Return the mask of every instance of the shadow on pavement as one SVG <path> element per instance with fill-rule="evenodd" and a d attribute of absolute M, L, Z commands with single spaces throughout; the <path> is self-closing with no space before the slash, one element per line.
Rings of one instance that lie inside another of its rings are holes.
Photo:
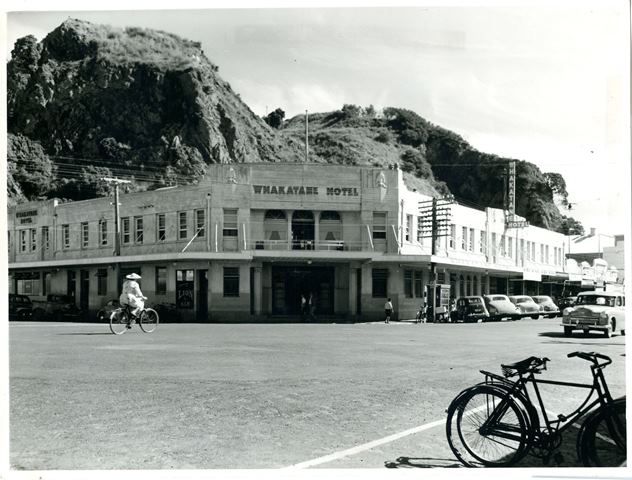
<path fill-rule="evenodd" d="M 448 459 L 425 457 L 399 457 L 394 461 L 385 461 L 385 468 L 460 468 L 464 466 L 453 459 Z"/>

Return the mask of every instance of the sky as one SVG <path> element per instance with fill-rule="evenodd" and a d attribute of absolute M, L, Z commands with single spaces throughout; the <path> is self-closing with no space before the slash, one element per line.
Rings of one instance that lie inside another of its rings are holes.
<path fill-rule="evenodd" d="M 196 10 L 146 10 L 143 2 L 109 2 L 107 6 L 128 11 L 82 12 L 80 2 L 55 1 L 55 12 L 18 11 L 32 8 L 51 9 L 45 2 L 10 2 L 4 53 L 9 56 L 14 40 L 30 33 L 40 39 L 69 17 L 118 26 L 136 26 L 165 30 L 202 43 L 206 56 L 219 67 L 219 73 L 259 116 L 280 107 L 290 117 L 296 114 L 337 110 L 347 103 L 380 108 L 392 106 L 410 109 L 433 123 L 458 133 L 480 151 L 532 162 L 545 172 L 558 172 L 564 176 L 573 210 L 564 212 L 580 220 L 587 231 L 592 227 L 605 234 L 628 233 L 630 218 L 630 181 L 629 14 L 627 1 L 607 0 L 588 2 L 532 2 L 526 7 L 516 2 L 460 2 L 449 7 L 408 1 L 401 7 L 378 8 L 362 1 L 363 8 L 252 8 L 248 2 L 235 1 L 218 5 L 231 8 Z M 178 6 L 198 5 L 184 0 Z"/>

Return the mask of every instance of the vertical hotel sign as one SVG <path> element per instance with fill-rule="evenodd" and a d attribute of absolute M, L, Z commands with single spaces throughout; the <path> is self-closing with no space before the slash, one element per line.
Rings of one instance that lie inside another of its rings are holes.
<path fill-rule="evenodd" d="M 515 188 L 516 166 L 515 161 L 510 161 L 508 168 L 508 183 L 507 204 L 506 208 L 507 208 L 510 217 L 513 217 L 515 213 Z"/>

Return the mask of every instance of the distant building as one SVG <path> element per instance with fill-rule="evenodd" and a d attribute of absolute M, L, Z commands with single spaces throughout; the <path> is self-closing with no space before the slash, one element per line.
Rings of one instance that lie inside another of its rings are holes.
<path fill-rule="evenodd" d="M 618 283 L 624 283 L 625 275 L 624 250 L 624 235 L 615 235 L 614 238 L 615 243 L 614 246 L 608 246 L 603 248 L 603 258 L 608 264 L 610 269 L 616 270 L 618 275 Z"/>
<path fill-rule="evenodd" d="M 451 285 L 451 297 L 490 293 L 559 295 L 568 276 L 565 265 L 569 241 L 564 235 L 538 227 L 508 228 L 505 211 L 491 208 L 476 209 L 457 204 L 448 207 L 451 213 L 433 256 L 423 220 L 427 213 L 419 204 L 431 198 L 405 188 L 401 170 L 309 164 L 258 164 L 212 165 L 197 185 L 126 194 L 120 196 L 120 256 L 115 255 L 115 220 L 111 197 L 64 203 L 52 200 L 22 204 L 8 209 L 10 291 L 42 298 L 49 293 L 73 294 L 81 308 L 92 315 L 109 300 L 118 297 L 124 275 L 134 271 L 142 276 L 141 287 L 151 302 L 175 303 L 184 320 L 210 322 L 273 322 L 299 319 L 301 294 L 313 297 L 320 320 L 382 320 L 384 300 L 391 296 L 399 319 L 413 318 L 426 295 L 431 262 L 436 265 L 438 283 Z"/>

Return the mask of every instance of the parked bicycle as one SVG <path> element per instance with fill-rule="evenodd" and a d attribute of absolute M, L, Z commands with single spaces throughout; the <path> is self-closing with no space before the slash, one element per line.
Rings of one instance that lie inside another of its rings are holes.
<path fill-rule="evenodd" d="M 159 322 L 159 316 L 157 312 L 151 308 L 145 308 L 137 317 L 132 313 L 130 308 L 128 305 L 118 308 L 110 314 L 110 330 L 116 335 L 121 335 L 131 328 L 133 324 L 137 322 L 143 332 L 150 333 L 156 329 Z"/>
<path fill-rule="evenodd" d="M 577 439 L 577 456 L 584 466 L 620 466 L 626 462 L 626 398 L 612 399 L 602 370 L 613 361 L 608 356 L 596 353 L 572 352 L 567 357 L 577 357 L 591 362 L 592 384 L 585 384 L 538 379 L 534 376 L 545 370 L 549 359 L 533 357 L 511 364 L 501 365 L 503 376 L 481 370 L 485 377 L 484 381 L 461 392 L 452 402 L 447 411 L 446 433 L 451 450 L 464 465 L 471 467 L 508 467 L 514 465 L 528 454 L 541 458 L 546 465 L 552 457 L 559 465 L 563 460 L 561 453 L 553 454 L 562 442 L 561 433 L 584 417 Z M 540 384 L 557 385 L 572 388 L 586 388 L 591 390 L 579 407 L 572 412 L 550 418 L 539 389 Z M 539 414 L 527 390 L 527 384 L 532 384 L 539 409 Z M 509 379 L 518 376 L 517 380 Z"/>

